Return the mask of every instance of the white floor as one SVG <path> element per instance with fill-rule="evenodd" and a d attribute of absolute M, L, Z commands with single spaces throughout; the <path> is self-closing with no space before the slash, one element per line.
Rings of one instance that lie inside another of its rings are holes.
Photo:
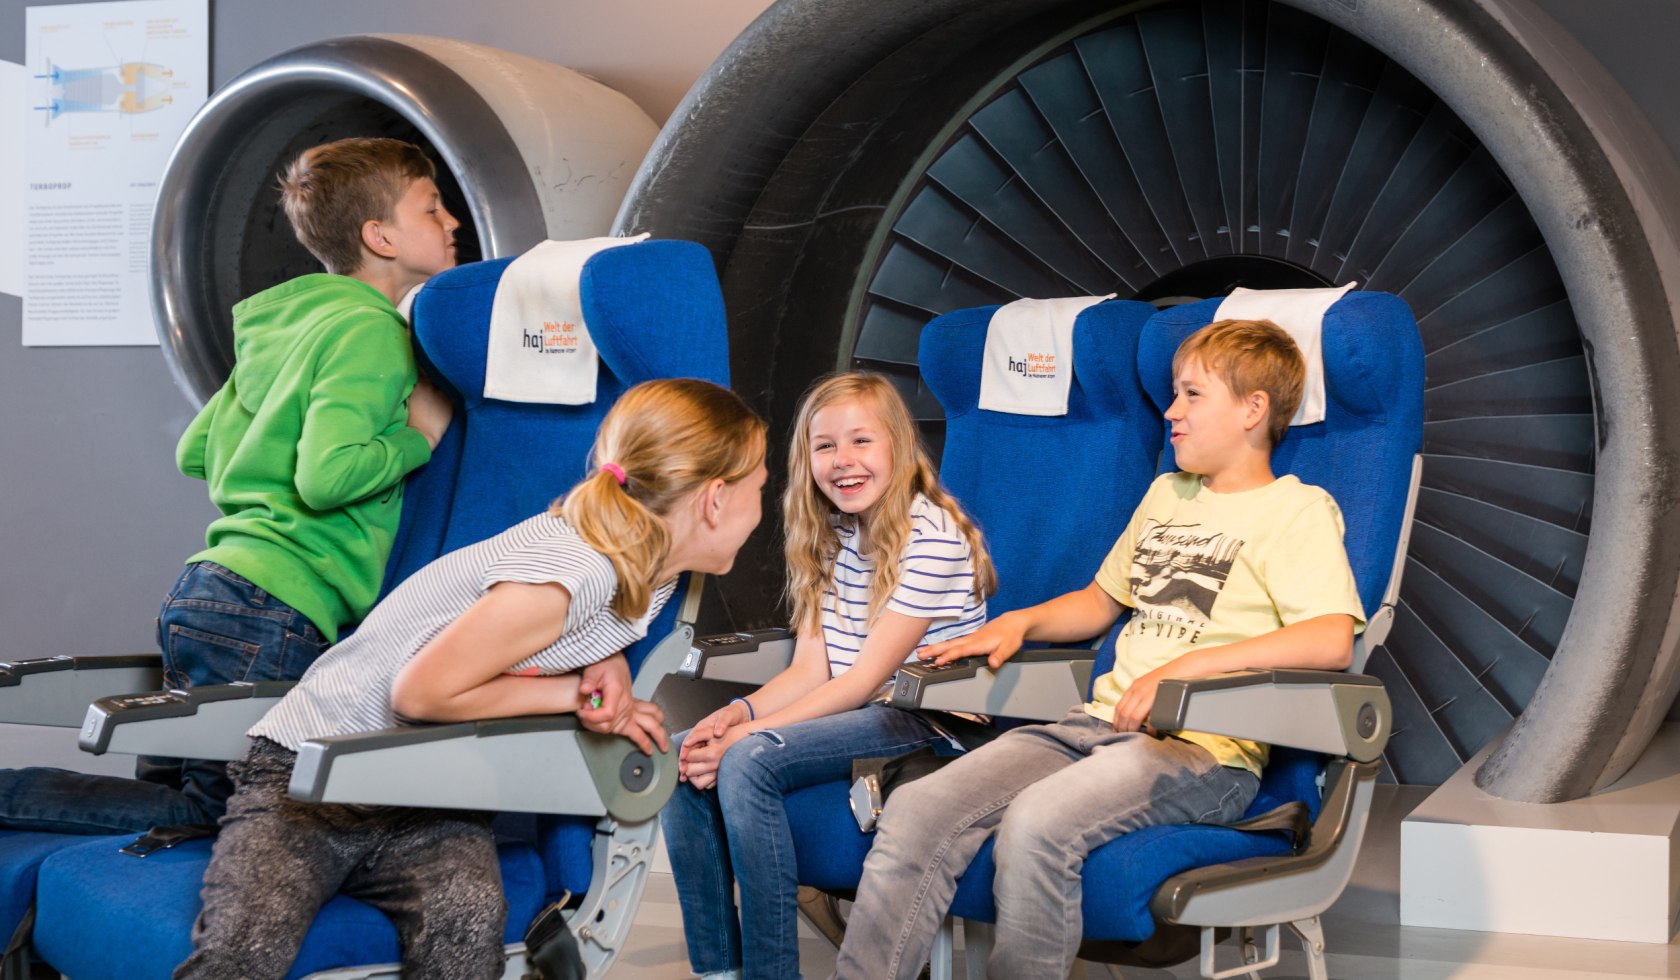
<path fill-rule="evenodd" d="M 1337 980 L 1567 980 L 1591 978 L 1680 977 L 1680 946 L 1590 941 L 1398 926 L 1399 820 L 1428 795 L 1428 788 L 1379 786 L 1371 831 L 1347 892 L 1325 918 L 1330 974 Z M 610 974 L 613 980 L 672 980 L 689 977 L 674 886 L 668 874 L 652 874 L 628 945 Z M 801 966 L 807 978 L 824 978 L 833 970 L 834 952 L 827 942 L 806 931 L 801 943 Z M 1265 975 L 1268 980 L 1293 980 L 1306 977 L 1305 965 L 1287 937 L 1283 962 Z M 1165 980 L 1198 976 L 1194 963 L 1171 970 L 1127 970 L 1126 980 Z M 1105 968 L 1093 966 L 1086 970 L 1091 979 L 1108 976 Z M 962 976 L 960 935 L 956 975 Z"/>

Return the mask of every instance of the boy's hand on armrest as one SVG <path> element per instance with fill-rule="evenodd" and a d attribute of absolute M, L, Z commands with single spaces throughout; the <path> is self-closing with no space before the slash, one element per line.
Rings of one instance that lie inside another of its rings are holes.
<path fill-rule="evenodd" d="M 1083 589 L 1062 595 L 1037 605 L 1003 614 L 967 636 L 927 646 L 917 653 L 920 658 L 941 665 L 966 656 L 985 655 L 991 668 L 996 670 L 1018 651 L 1026 640 L 1056 642 L 1079 642 L 1104 633 L 1117 621 L 1124 607 L 1094 581 Z"/>
<path fill-rule="evenodd" d="M 973 632 L 957 638 L 925 646 L 915 653 L 919 659 L 941 666 L 966 657 L 985 655 L 992 669 L 998 668 L 1020 649 L 1025 639 L 1027 624 L 1022 616 L 1013 612 L 998 617 Z"/>
<path fill-rule="evenodd" d="M 436 448 L 451 421 L 453 409 L 451 401 L 421 372 L 410 395 L 408 403 L 409 426 L 420 432 L 432 449 Z"/>
<path fill-rule="evenodd" d="M 1206 675 L 1209 671 L 1198 669 L 1193 655 L 1187 654 L 1139 677 L 1128 687 L 1116 706 L 1113 719 L 1113 730 L 1117 732 L 1139 732 L 1156 733 L 1146 725 L 1162 680 Z"/>

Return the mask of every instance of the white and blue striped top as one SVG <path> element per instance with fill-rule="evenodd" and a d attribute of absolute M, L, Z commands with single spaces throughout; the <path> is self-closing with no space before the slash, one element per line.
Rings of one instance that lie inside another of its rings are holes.
<path fill-rule="evenodd" d="M 962 636 L 980 627 L 986 621 L 986 600 L 975 593 L 972 552 L 951 515 L 919 493 L 910 507 L 912 530 L 900 557 L 900 581 L 884 608 L 908 616 L 932 620 L 923 641 L 924 645 Z M 854 665 L 868 630 L 869 586 L 875 562 L 855 550 L 856 520 L 843 514 L 834 520 L 840 543 L 831 572 L 829 589 L 823 596 L 821 623 L 827 649 L 831 677 L 840 675 Z"/>
<path fill-rule="evenodd" d="M 545 513 L 526 520 L 489 539 L 444 555 L 423 568 L 380 601 L 353 635 L 329 649 L 308 669 L 297 686 L 247 733 L 265 737 L 296 751 L 307 739 L 373 731 L 398 725 L 389 696 L 397 673 L 420 649 L 497 583 L 561 584 L 571 596 L 566 623 L 550 645 L 509 669 L 510 674 L 559 674 L 575 671 L 610 656 L 646 635 L 648 626 L 674 592 L 676 578 L 656 589 L 646 613 L 632 622 L 617 617 L 610 604 L 618 583 L 609 560 L 589 546 L 562 517 Z"/>

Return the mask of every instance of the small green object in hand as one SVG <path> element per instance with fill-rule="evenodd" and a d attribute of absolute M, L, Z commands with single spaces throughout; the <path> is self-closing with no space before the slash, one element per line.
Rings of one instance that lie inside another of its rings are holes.
<path fill-rule="evenodd" d="M 598 709 L 602 707 L 603 701 L 602 695 L 600 691 L 596 691 L 591 693 L 589 700 L 589 706 L 593 709 Z"/>

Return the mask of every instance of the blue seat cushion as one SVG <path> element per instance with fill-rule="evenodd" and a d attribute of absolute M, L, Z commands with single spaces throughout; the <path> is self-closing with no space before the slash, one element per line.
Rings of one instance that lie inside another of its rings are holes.
<path fill-rule="evenodd" d="M 34 899 L 38 869 L 43 861 L 58 850 L 86 840 L 84 835 L 13 831 L 0 833 L 0 938 L 10 937 L 20 923 Z"/>
<path fill-rule="evenodd" d="M 126 980 L 164 980 L 191 951 L 191 927 L 201 908 L 199 892 L 213 841 L 191 841 L 140 860 L 117 852 L 133 835 L 81 839 L 83 843 L 62 849 L 42 863 L 38 888 L 39 913 L 34 944 L 42 959 L 66 975 L 76 977 L 122 977 Z M 288 977 L 299 977 L 331 968 L 395 962 L 400 958 L 395 930 L 385 916 L 366 903 L 342 895 L 334 897 L 317 913 Z M 529 842 L 505 841 L 499 845 L 503 889 L 509 906 L 504 942 L 516 942 L 548 899 L 540 856 Z"/>
<path fill-rule="evenodd" d="M 826 890 L 851 891 L 856 889 L 861 875 L 863 863 L 875 835 L 860 832 L 849 805 L 849 781 L 834 781 L 796 790 L 784 796 L 784 804 L 793 835 L 798 883 Z"/>
<path fill-rule="evenodd" d="M 1251 833 L 1210 825 L 1178 824 L 1149 827 L 1117 838 L 1093 850 L 1084 865 L 1082 907 L 1085 939 L 1095 940 L 1142 941 L 1154 934 L 1155 924 L 1148 903 L 1167 879 L 1184 871 L 1256 857 L 1287 853 L 1291 847 L 1287 835 L 1280 832 Z M 1316 782 L 1323 760 L 1318 754 L 1275 746 L 1258 791 L 1244 817 L 1258 816 L 1294 799 L 1306 803 L 1311 818 L 1316 818 L 1320 803 Z M 992 885 L 996 870 L 992 839 L 987 841 L 960 880 L 950 914 L 983 922 L 996 922 Z"/>
<path fill-rule="evenodd" d="M 585 895 L 590 885 L 593 871 L 594 819 L 574 816 L 545 816 L 535 816 L 542 864 L 552 892 L 558 896 L 564 890 L 576 895 Z"/>
<path fill-rule="evenodd" d="M 1221 827 L 1179 824 L 1149 827 L 1118 838 L 1092 851 L 1084 865 L 1082 908 L 1084 938 L 1088 940 L 1142 941 L 1156 931 L 1148 905 L 1158 888 L 1171 876 L 1187 870 L 1259 856 L 1282 854 L 1290 848 L 1284 836 L 1272 833 L 1248 833 Z M 982 922 L 996 922 L 992 886 L 996 869 L 992 839 L 988 839 L 960 881 L 950 914 Z"/>

